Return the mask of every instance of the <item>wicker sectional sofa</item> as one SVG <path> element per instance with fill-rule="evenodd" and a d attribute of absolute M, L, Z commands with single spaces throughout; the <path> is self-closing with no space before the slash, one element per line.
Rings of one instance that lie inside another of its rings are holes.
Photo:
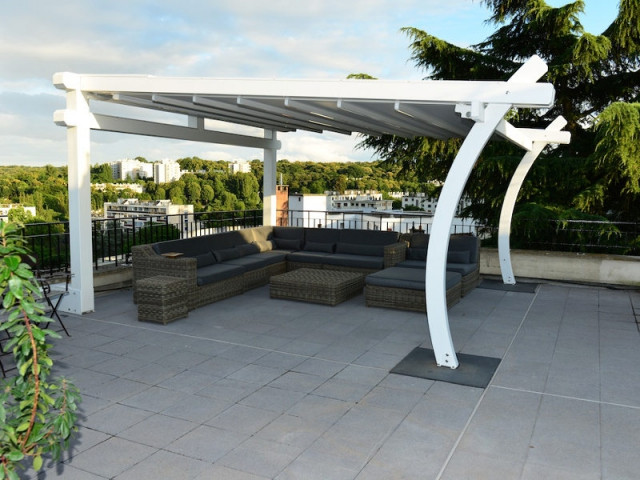
<path fill-rule="evenodd" d="M 406 258 L 407 243 L 399 241 L 399 234 L 395 232 L 370 231 L 343 229 L 317 229 L 293 227 L 276 227 L 264 226 L 210 235 L 162 242 L 132 247 L 134 302 L 137 302 L 136 283 L 141 279 L 158 276 L 171 276 L 187 279 L 189 286 L 187 304 L 189 310 L 236 295 L 248 290 L 268 283 L 271 276 L 298 268 L 305 267 L 352 271 L 363 273 L 371 273 L 394 265 Z"/>

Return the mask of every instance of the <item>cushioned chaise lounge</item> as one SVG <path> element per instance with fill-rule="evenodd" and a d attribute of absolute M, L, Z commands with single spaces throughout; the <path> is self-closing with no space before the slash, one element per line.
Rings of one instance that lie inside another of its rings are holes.
<path fill-rule="evenodd" d="M 462 277 L 462 284 L 461 295 L 465 296 L 480 283 L 479 265 L 480 247 L 480 241 L 477 237 L 470 235 L 451 235 L 447 256 L 447 271 L 459 273 Z M 409 247 L 407 250 L 407 259 L 397 264 L 397 266 L 405 268 L 425 269 L 427 246 L 428 248 L 429 235 L 422 233 L 416 233 L 410 235 L 408 239 L 409 243 Z"/>
<path fill-rule="evenodd" d="M 424 270 L 413 268 L 392 267 L 369 275 L 365 279 L 365 298 L 367 306 L 392 308 L 424 312 L 426 311 L 425 288 L 425 274 Z M 461 296 L 461 274 L 454 272 L 446 272 L 446 288 L 447 306 L 451 307 L 459 301 Z"/>

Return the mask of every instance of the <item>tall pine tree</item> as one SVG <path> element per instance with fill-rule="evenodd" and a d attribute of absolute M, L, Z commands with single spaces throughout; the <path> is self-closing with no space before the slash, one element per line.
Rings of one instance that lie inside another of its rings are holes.
<path fill-rule="evenodd" d="M 640 103 L 640 0 L 620 0 L 618 14 L 613 23 L 599 36 L 586 32 L 578 18 L 585 8 L 582 0 L 557 8 L 550 7 L 544 0 L 482 0 L 493 13 L 489 20 L 498 29 L 483 42 L 468 48 L 461 48 L 416 28 L 403 28 L 411 40 L 412 60 L 425 71 L 427 79 L 484 80 L 506 80 L 533 54 L 540 56 L 550 66 L 544 81 L 552 82 L 556 90 L 555 106 L 548 111 L 532 110 L 519 111 L 509 121 L 519 127 L 544 128 L 559 115 L 565 116 L 572 136 L 571 144 L 548 147 L 531 170 L 522 188 L 515 215 L 537 215 L 543 218 L 583 218 L 588 215 L 597 215 L 617 220 L 640 221 Z M 488 145 L 474 170 L 466 191 L 474 201 L 467 214 L 489 224 L 496 224 L 507 185 L 524 151 L 505 142 L 495 141 Z M 385 161 L 416 172 L 424 179 L 443 180 L 461 143 L 459 139 L 443 141 L 424 138 L 406 139 L 390 136 L 365 138 L 360 146 L 374 149 Z"/>

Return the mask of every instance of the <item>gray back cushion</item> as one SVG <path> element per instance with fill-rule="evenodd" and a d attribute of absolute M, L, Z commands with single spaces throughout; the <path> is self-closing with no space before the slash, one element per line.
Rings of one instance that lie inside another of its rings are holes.
<path fill-rule="evenodd" d="M 336 229 L 319 228 L 315 229 L 307 229 L 305 232 L 305 242 L 323 243 L 327 243 L 334 244 L 340 241 L 340 230 Z"/>
<path fill-rule="evenodd" d="M 301 227 L 273 227 L 273 238 L 290 239 L 294 239 L 302 241 L 304 240 L 304 236 L 305 230 Z"/>
<path fill-rule="evenodd" d="M 449 248 L 449 252 L 456 252 L 468 250 L 470 252 L 469 263 L 478 263 L 479 257 L 480 240 L 476 237 L 471 235 L 452 235 L 450 239 Z"/>
<path fill-rule="evenodd" d="M 370 230 L 362 230 L 347 229 L 343 230 L 340 230 L 340 242 L 345 243 L 367 245 L 389 245 L 398 242 L 399 234 L 398 232 L 394 232 Z"/>

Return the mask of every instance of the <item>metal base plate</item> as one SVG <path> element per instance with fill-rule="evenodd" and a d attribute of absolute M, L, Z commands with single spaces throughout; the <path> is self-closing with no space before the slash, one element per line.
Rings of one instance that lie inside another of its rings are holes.
<path fill-rule="evenodd" d="M 486 388 L 502 359 L 458 353 L 459 366 L 455 369 L 437 366 L 433 350 L 417 347 L 393 368 L 390 373 L 428 379 L 479 388 Z"/>
<path fill-rule="evenodd" d="M 536 283 L 516 283 L 515 285 L 505 284 L 502 281 L 486 279 L 483 279 L 477 288 L 491 289 L 493 290 L 508 291 L 524 293 L 535 293 L 537 289 L 540 284 Z"/>

